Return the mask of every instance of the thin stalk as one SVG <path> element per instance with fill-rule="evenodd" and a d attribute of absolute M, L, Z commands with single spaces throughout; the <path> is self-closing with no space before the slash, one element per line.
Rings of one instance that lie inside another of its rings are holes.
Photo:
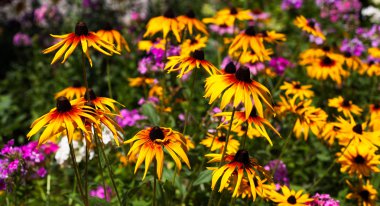
<path fill-rule="evenodd" d="M 226 137 L 227 136 L 225 145 L 223 149 L 223 154 L 222 152 L 221 160 L 218 167 L 219 168 L 223 165 L 224 161 L 224 158 L 227 150 L 229 139 L 228 137 L 230 136 L 231 128 L 232 128 L 232 124 L 235 113 L 236 108 L 234 106 L 233 109 L 231 119 L 229 123 L 229 128 L 227 132 L 227 133 Z M 208 206 L 211 206 L 212 204 L 213 198 L 215 195 L 217 190 L 215 189 L 214 189 L 211 194 L 208 202 Z"/>
<path fill-rule="evenodd" d="M 156 161 L 154 161 L 154 179 L 153 192 L 153 196 L 152 205 L 155 206 L 156 206 L 156 192 L 157 188 L 156 186 L 157 182 L 156 184 L 157 174 L 156 172 L 157 168 Z"/>
<path fill-rule="evenodd" d="M 73 146 L 71 142 L 69 142 L 70 154 L 70 155 L 74 169 L 78 184 L 78 187 L 82 198 L 85 205 L 88 206 L 88 203 L 82 187 L 80 173 L 79 174 L 78 164 L 77 164 L 74 150 Z"/>
<path fill-rule="evenodd" d="M 242 147 L 244 149 L 245 149 L 245 145 L 247 137 L 247 135 L 249 127 L 247 121 L 246 123 L 246 127 L 247 125 L 246 130 L 244 136 Z"/>
<path fill-rule="evenodd" d="M 109 163 L 108 157 L 106 155 L 104 151 L 103 145 L 101 144 L 100 143 L 100 148 L 105 161 L 112 184 L 116 194 L 120 205 L 122 205 L 122 202 L 117 188 L 114 180 L 113 173 L 112 169 Z M 97 135 L 94 136 L 97 137 Z"/>
<path fill-rule="evenodd" d="M 89 155 L 89 151 L 88 151 L 89 149 L 87 140 L 85 140 L 86 144 L 85 147 L 86 145 L 85 158 L 85 173 L 84 182 L 85 180 L 84 187 L 86 200 L 88 200 L 88 165 Z"/>
<path fill-rule="evenodd" d="M 110 99 L 111 98 L 113 98 L 112 91 L 111 81 L 110 70 L 110 62 L 108 57 L 106 61 L 107 78 L 108 90 Z"/>
<path fill-rule="evenodd" d="M 50 197 L 51 181 L 51 175 L 52 174 L 48 173 L 47 178 L 47 183 L 46 190 L 47 198 L 46 205 L 49 206 L 50 204 Z"/>
<path fill-rule="evenodd" d="M 90 100 L 89 92 L 88 90 L 89 86 L 88 85 L 87 76 L 85 62 L 85 55 L 82 49 L 82 71 L 83 79 L 86 89 L 86 94 L 85 94 L 87 99 Z"/>
<path fill-rule="evenodd" d="M 183 130 L 182 134 L 185 135 L 187 127 L 188 121 L 189 112 L 191 108 L 191 105 L 193 97 L 195 84 L 195 80 L 197 75 L 197 70 L 199 69 L 195 69 L 192 71 L 194 71 L 192 75 L 192 82 L 190 96 L 188 103 L 187 108 L 185 115 L 184 129 Z"/>
<path fill-rule="evenodd" d="M 97 154 L 98 158 L 96 159 L 98 159 L 98 163 L 99 171 L 100 172 L 103 184 L 103 186 L 105 198 L 107 201 L 107 194 L 105 179 L 103 174 L 103 170 L 101 162 L 100 149 L 98 145 L 99 145 L 98 138 L 96 137 L 94 138 L 95 140 L 95 145 L 97 149 L 95 150 Z M 97 134 L 95 135 L 97 136 Z"/>
<path fill-rule="evenodd" d="M 78 179 L 74 178 L 73 191 L 72 195 L 70 196 L 69 197 L 68 201 L 68 205 L 71 206 L 73 201 L 73 198 L 71 198 L 75 195 L 76 191 L 77 184 L 77 180 Z"/>

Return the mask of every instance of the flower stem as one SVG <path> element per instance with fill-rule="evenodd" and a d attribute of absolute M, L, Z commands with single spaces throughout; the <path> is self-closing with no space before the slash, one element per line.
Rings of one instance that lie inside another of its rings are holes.
<path fill-rule="evenodd" d="M 153 191 L 153 195 L 152 206 L 156 206 L 156 190 L 157 190 L 156 186 L 157 182 L 156 184 L 157 174 L 156 172 L 157 168 L 156 161 L 154 161 L 154 178 Z"/>
<path fill-rule="evenodd" d="M 107 194 L 105 179 L 103 173 L 103 168 L 102 168 L 100 152 L 99 144 L 97 136 L 97 134 L 95 134 L 96 138 L 95 136 L 95 144 L 97 149 L 95 150 L 97 154 L 98 158 L 96 159 L 98 159 L 98 163 L 99 171 L 100 172 L 103 184 L 103 186 L 105 198 L 107 201 Z"/>
<path fill-rule="evenodd" d="M 232 124 L 235 113 L 235 107 L 233 107 L 233 109 L 231 119 L 229 123 L 229 128 L 227 132 L 227 136 L 224 148 L 223 149 L 223 154 L 222 152 L 221 160 L 218 167 L 219 168 L 223 165 L 224 161 L 224 157 L 225 157 L 228 145 L 230 133 L 231 132 Z M 213 189 L 212 193 L 211 194 L 208 202 L 208 206 L 211 206 L 213 201 L 213 199 L 215 195 L 217 190 Z"/>
<path fill-rule="evenodd" d="M 193 97 L 195 84 L 195 80 L 197 75 L 197 70 L 199 69 L 194 69 L 192 75 L 192 82 L 190 94 L 190 98 L 189 98 L 187 107 L 186 111 L 185 116 L 184 128 L 182 134 L 185 135 L 187 127 L 189 121 L 188 120 L 189 116 L 189 112 L 191 108 L 191 105 Z"/>
<path fill-rule="evenodd" d="M 100 141 L 100 146 L 99 146 L 101 150 L 103 156 L 106 163 L 106 164 L 110 178 L 114 189 L 118 199 L 120 205 L 122 205 L 122 202 L 117 188 L 114 180 L 113 173 L 111 166 L 110 166 L 108 158 L 105 153 L 104 150 L 102 143 Z M 94 136 L 97 137 L 97 135 Z"/>
<path fill-rule="evenodd" d="M 84 193 L 82 186 L 81 179 L 79 171 L 77 162 L 76 161 L 75 152 L 71 141 L 70 143 L 69 141 L 70 155 L 74 169 L 77 180 L 79 190 L 82 198 L 85 205 L 88 206 L 88 202 Z"/>
<path fill-rule="evenodd" d="M 110 68 L 110 63 L 109 58 L 107 58 L 106 62 L 107 66 L 106 64 L 107 76 L 107 81 L 108 87 L 109 97 L 112 98 L 113 98 L 112 91 L 111 83 Z"/>
<path fill-rule="evenodd" d="M 245 145 L 247 137 L 247 135 L 249 127 L 248 123 L 246 123 L 246 130 L 244 136 L 242 147 L 244 149 L 245 149 Z"/>
<path fill-rule="evenodd" d="M 82 49 L 82 71 L 83 79 L 86 89 L 86 94 L 85 94 L 87 99 L 90 100 L 89 92 L 88 90 L 89 86 L 88 85 L 87 76 L 85 62 L 85 55 Z"/>
<path fill-rule="evenodd" d="M 88 165 L 89 155 L 89 151 L 88 151 L 89 149 L 87 140 L 85 140 L 86 143 L 85 148 L 86 146 L 85 150 L 86 148 L 85 155 L 85 177 L 84 182 L 85 180 L 84 187 L 86 200 L 88 200 Z"/>

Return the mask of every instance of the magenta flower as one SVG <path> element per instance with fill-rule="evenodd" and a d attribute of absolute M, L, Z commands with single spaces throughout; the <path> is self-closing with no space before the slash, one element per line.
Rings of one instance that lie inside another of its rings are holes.
<path fill-rule="evenodd" d="M 272 172 L 274 171 L 274 173 L 273 180 L 276 185 L 276 190 L 280 190 L 280 186 L 284 185 L 289 186 L 289 182 L 287 169 L 285 164 L 280 160 L 272 160 L 266 165 L 264 167 L 265 170 Z"/>
<path fill-rule="evenodd" d="M 295 9 L 300 9 L 302 7 L 303 1 L 304 0 L 282 0 L 281 8 L 284 10 Z"/>
<path fill-rule="evenodd" d="M 336 199 L 331 198 L 329 194 L 320 194 L 317 193 L 311 198 L 315 199 L 311 202 L 306 204 L 310 206 L 340 206 L 339 201 L 335 200 Z"/>
<path fill-rule="evenodd" d="M 356 56 L 361 56 L 362 54 L 366 49 L 363 43 L 357 38 L 353 38 L 355 39 L 347 40 L 349 39 L 344 39 L 340 48 L 340 52 L 350 54 Z"/>
<path fill-rule="evenodd" d="M 120 126 L 124 128 L 124 127 L 129 126 L 135 126 L 137 122 L 138 121 L 146 119 L 146 117 L 140 114 L 139 113 L 137 109 L 130 110 L 124 109 L 123 108 L 120 112 L 120 116 L 116 117 L 116 120 Z"/>
<path fill-rule="evenodd" d="M 221 35 L 229 34 L 233 34 L 234 30 L 234 27 L 233 26 L 221 25 L 211 24 L 209 27 L 211 32 L 218 33 L 216 34 L 223 36 Z"/>
<path fill-rule="evenodd" d="M 104 186 L 99 186 L 95 189 L 90 191 L 90 196 L 95 197 L 102 198 L 100 199 L 105 199 L 106 195 L 107 197 L 106 201 L 107 200 L 109 202 L 111 201 L 112 191 L 112 189 L 110 187 L 106 186 L 106 194 L 103 187 Z"/>
<path fill-rule="evenodd" d="M 30 37 L 27 34 L 19 32 L 15 34 L 13 38 L 13 45 L 19 47 L 24 47 L 31 46 L 32 42 Z"/>
<path fill-rule="evenodd" d="M 293 66 L 290 62 L 290 61 L 285 58 L 281 57 L 273 57 L 269 62 L 269 66 L 275 70 L 275 71 L 278 75 L 282 75 L 287 68 L 291 68 Z"/>

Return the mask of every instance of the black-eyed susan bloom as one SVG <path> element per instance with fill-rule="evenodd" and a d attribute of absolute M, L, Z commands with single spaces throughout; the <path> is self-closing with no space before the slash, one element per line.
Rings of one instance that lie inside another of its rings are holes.
<path fill-rule="evenodd" d="M 199 35 L 198 34 L 195 38 L 187 39 L 180 45 L 181 49 L 181 55 L 189 55 L 193 52 L 197 50 L 200 50 L 206 47 L 206 44 L 208 40 L 207 36 L 202 37 Z"/>
<path fill-rule="evenodd" d="M 377 196 L 378 192 L 370 182 L 368 179 L 364 185 L 361 179 L 359 183 L 357 186 L 352 185 L 349 181 L 346 181 L 352 191 L 351 193 L 347 194 L 346 198 L 349 199 L 357 199 L 358 203 L 358 205 L 367 206 L 376 206 Z"/>
<path fill-rule="evenodd" d="M 369 48 L 368 51 L 369 55 L 375 58 L 380 58 L 380 48 L 372 47 L 373 48 Z"/>
<path fill-rule="evenodd" d="M 347 67 L 353 70 L 357 71 L 362 65 L 363 64 L 359 57 L 355 56 L 351 53 L 347 51 L 343 53 L 344 61 Z"/>
<path fill-rule="evenodd" d="M 164 160 L 164 149 L 168 152 L 174 161 L 179 171 L 182 167 L 181 160 L 190 168 L 190 164 L 186 152 L 186 140 L 182 134 L 169 128 L 159 127 L 155 126 L 150 128 L 144 129 L 140 131 L 132 138 L 124 142 L 124 144 L 132 143 L 131 147 L 128 153 L 128 157 L 133 154 L 137 154 L 138 156 L 134 172 L 136 173 L 141 164 L 145 161 L 145 171 L 143 176 L 143 180 L 144 179 L 151 163 L 156 158 L 157 170 L 157 175 L 158 179 L 161 179 L 163 170 Z"/>
<path fill-rule="evenodd" d="M 185 15 L 182 15 L 177 17 L 178 21 L 182 23 L 188 31 L 191 36 L 193 33 L 193 28 L 194 28 L 199 31 L 206 35 L 208 35 L 208 33 L 205 24 L 196 18 L 193 10 L 189 10 Z"/>
<path fill-rule="evenodd" d="M 253 109 L 247 119 L 245 112 L 235 112 L 234 117 L 232 121 L 232 128 L 234 129 L 240 126 L 246 122 L 248 125 L 248 129 L 256 129 L 262 136 L 266 138 L 271 145 L 273 145 L 273 144 L 265 128 L 266 125 L 268 127 L 279 136 L 281 137 L 281 136 L 276 129 L 272 126 L 270 122 L 264 118 L 259 116 L 258 115 L 255 109 Z M 225 120 L 223 123 L 227 123 L 231 121 L 232 116 L 232 112 L 223 112 L 215 115 L 216 116 L 223 116 Z"/>
<path fill-rule="evenodd" d="M 86 89 L 87 88 L 83 87 L 79 81 L 74 81 L 73 85 L 64 89 L 60 91 L 55 94 L 55 99 L 57 99 L 59 97 L 64 96 L 70 100 L 71 100 L 83 97 L 85 95 Z"/>
<path fill-rule="evenodd" d="M 183 27 L 183 23 L 179 22 L 174 13 L 171 9 L 169 9 L 161 16 L 155 17 L 150 19 L 146 27 L 147 31 L 145 32 L 144 37 L 151 36 L 152 36 L 159 32 L 163 32 L 163 39 L 166 39 L 170 31 L 172 32 L 178 42 L 182 41 L 181 40 L 180 36 L 180 32 Z"/>
<path fill-rule="evenodd" d="M 260 179 L 260 177 L 259 176 L 255 176 L 253 180 L 253 181 L 255 185 L 255 190 L 257 195 L 264 199 L 266 199 L 270 198 L 270 194 L 272 194 L 272 191 L 276 189 L 276 186 L 273 184 L 269 184 L 267 179 Z M 253 197 L 252 190 L 251 191 L 250 181 L 245 177 L 244 176 L 241 182 L 240 187 L 235 197 L 240 197 L 244 199 Z M 235 175 L 230 182 L 229 185 L 228 190 L 232 192 L 236 189 L 235 188 L 237 182 L 237 178 Z"/>
<path fill-rule="evenodd" d="M 83 22 L 78 22 L 75 28 L 75 32 L 67 34 L 61 35 L 50 35 L 55 38 L 60 39 L 60 41 L 54 45 L 42 51 L 45 54 L 52 52 L 58 49 L 58 50 L 53 59 L 51 64 L 53 64 L 63 57 L 62 63 L 64 63 L 67 59 L 74 51 L 76 47 L 80 44 L 82 48 L 83 52 L 87 57 L 91 66 L 92 66 L 92 60 L 89 54 L 89 48 L 93 48 L 98 51 L 111 57 L 112 53 L 121 54 L 115 50 L 112 44 L 102 39 L 93 32 L 88 30 L 87 25 Z"/>
<path fill-rule="evenodd" d="M 298 107 L 297 112 L 299 115 L 294 126 L 293 131 L 294 132 L 296 137 L 299 138 L 303 135 L 304 139 L 306 140 L 308 139 L 309 131 L 311 131 L 314 135 L 318 136 L 326 123 L 327 118 L 328 116 L 326 112 L 320 108 L 316 108 L 311 106 L 312 107 L 303 108 L 299 108 Z"/>
<path fill-rule="evenodd" d="M 373 131 L 380 131 L 380 102 L 378 102 L 374 104 L 370 104 L 369 106 L 370 118 L 369 127 L 372 128 Z"/>
<path fill-rule="evenodd" d="M 252 139 L 256 137 L 260 137 L 262 136 L 259 131 L 258 132 L 255 128 L 248 126 L 247 126 L 244 124 L 241 125 L 235 128 L 232 128 L 231 132 L 232 131 L 236 133 L 238 137 L 244 137 L 242 136 L 247 135 L 248 138 Z"/>
<path fill-rule="evenodd" d="M 117 107 L 116 106 L 117 104 L 123 106 L 120 103 L 113 99 L 105 97 L 98 97 L 93 90 L 94 89 L 89 88 L 88 93 L 89 99 L 87 99 L 87 96 L 81 98 L 81 103 L 88 102 L 88 101 L 94 104 L 96 109 L 98 109 L 98 108 L 104 111 L 117 111 Z"/>
<path fill-rule="evenodd" d="M 245 67 L 242 67 L 236 71 L 230 70 L 225 70 L 225 73 L 220 75 L 212 75 L 206 79 L 205 89 L 206 91 L 204 97 L 210 98 L 209 104 L 213 103 L 220 96 L 222 99 L 220 108 L 223 109 L 228 105 L 226 104 L 232 103 L 235 108 L 241 103 L 243 103 L 246 111 L 245 115 L 247 119 L 248 118 L 254 106 L 255 107 L 259 116 L 263 116 L 263 106 L 261 100 L 269 108 L 273 110 L 270 101 L 270 93 L 268 89 L 264 86 L 258 82 L 251 79 L 249 69 Z"/>
<path fill-rule="evenodd" d="M 223 132 L 219 131 L 215 134 L 212 134 L 208 133 L 206 138 L 201 141 L 200 144 L 204 145 L 209 148 L 210 148 L 210 152 L 211 151 L 219 150 L 221 152 L 223 152 L 224 147 L 226 143 L 227 138 L 225 134 Z M 232 135 L 229 136 L 227 151 L 229 153 L 236 153 L 240 145 L 239 141 L 235 139 L 234 139 Z"/>
<path fill-rule="evenodd" d="M 263 51 L 265 49 L 263 41 L 264 41 L 261 35 L 257 35 L 258 33 L 255 28 L 256 27 L 251 26 L 246 29 L 236 36 L 232 42 L 229 48 L 229 53 L 231 54 L 240 49 L 242 49 L 243 52 L 247 52 L 249 48 L 250 49 L 253 50 L 257 55 L 261 55 Z"/>
<path fill-rule="evenodd" d="M 168 61 L 164 69 L 169 73 L 175 71 L 180 71 L 180 73 L 176 76 L 179 78 L 191 71 L 195 68 L 199 68 L 202 67 L 205 71 L 211 75 L 215 74 L 219 74 L 221 73 L 219 69 L 218 69 L 211 63 L 204 58 L 204 52 L 201 50 L 197 50 L 193 52 L 192 52 L 190 56 L 186 55 L 180 56 L 174 56 L 168 57 Z"/>
<path fill-rule="evenodd" d="M 343 113 L 345 117 L 349 117 L 353 115 L 351 114 L 360 115 L 362 111 L 362 109 L 356 105 L 352 103 L 352 101 L 345 99 L 341 96 L 337 96 L 339 97 L 333 98 L 328 100 L 328 106 L 331 107 L 335 108 L 339 111 L 337 112 L 343 112 Z"/>
<path fill-rule="evenodd" d="M 244 10 L 240 8 L 232 7 L 230 8 L 225 8 L 217 12 L 215 16 L 210 18 L 204 18 L 202 21 L 208 24 L 208 23 L 212 23 L 218 25 L 222 25 L 233 26 L 236 20 L 244 21 L 249 20 L 253 20 L 253 18 L 251 15 L 249 10 Z"/>
<path fill-rule="evenodd" d="M 310 98 L 314 96 L 314 92 L 311 90 L 310 90 L 312 87 L 312 85 L 300 85 L 302 84 L 298 81 L 293 81 L 291 82 L 284 82 L 284 83 L 280 88 L 280 90 L 284 90 L 286 95 L 288 96 L 291 95 L 295 98 L 298 98 L 302 100 L 306 98 Z"/>
<path fill-rule="evenodd" d="M 73 100 L 70 102 L 67 98 L 62 96 L 56 99 L 57 103 L 55 108 L 54 108 L 48 113 L 35 120 L 31 125 L 31 129 L 27 135 L 28 138 L 36 134 L 41 129 L 46 126 L 46 127 L 39 138 L 38 144 L 40 145 L 48 141 L 53 138 L 57 135 L 63 132 L 67 132 L 68 141 L 71 142 L 73 138 L 75 129 L 80 129 L 85 135 L 90 136 L 83 122 L 82 118 L 85 118 L 92 122 L 92 123 L 97 124 L 97 120 L 93 116 L 92 108 L 81 104 L 79 100 Z"/>
<path fill-rule="evenodd" d="M 325 40 L 326 38 L 319 27 L 319 23 L 312 19 L 307 19 L 303 16 L 299 16 L 295 19 L 294 23 L 296 26 L 300 28 L 304 31 L 322 39 Z"/>
<path fill-rule="evenodd" d="M 340 131 L 341 128 L 335 123 L 334 122 L 330 122 L 325 124 L 320 135 L 317 135 L 318 138 L 322 138 L 323 140 L 327 141 L 328 145 L 332 145 L 336 139 L 337 136 L 339 135 Z"/>
<path fill-rule="evenodd" d="M 243 177 L 247 178 L 249 182 L 253 199 L 257 198 L 256 197 L 256 192 L 254 179 L 256 176 L 260 176 L 269 179 L 269 173 L 258 163 L 256 159 L 250 158 L 247 150 L 240 150 L 235 154 L 225 155 L 225 160 L 227 163 L 219 168 L 215 168 L 211 167 L 209 169 L 213 170 L 212 181 L 211 187 L 214 191 L 217 181 L 221 178 L 219 192 L 223 191 L 228 185 L 228 181 L 236 176 L 235 187 L 232 196 L 235 197 L 238 195 L 239 189 L 242 182 Z M 209 154 L 205 156 L 212 158 L 208 163 L 213 163 L 222 161 L 222 154 Z"/>
<path fill-rule="evenodd" d="M 106 24 L 106 25 L 104 28 L 104 29 L 97 31 L 96 35 L 97 35 L 102 39 L 107 42 L 111 43 L 113 46 L 116 42 L 116 50 L 119 52 L 121 52 L 123 47 L 126 51 L 128 51 L 129 53 L 130 49 L 125 38 L 121 35 L 119 31 L 113 28 L 112 28 L 111 24 Z"/>
<path fill-rule="evenodd" d="M 368 145 L 364 143 L 357 144 L 350 144 L 347 149 L 343 149 L 343 153 L 338 153 L 339 158 L 338 158 L 337 162 L 341 164 L 341 172 L 346 172 L 350 175 L 357 175 L 360 177 L 364 176 L 369 177 L 371 173 L 375 173 L 380 172 L 378 166 L 380 163 L 380 156 L 375 154 L 376 150 L 375 148 Z"/>
<path fill-rule="evenodd" d="M 308 194 L 303 194 L 303 191 L 301 190 L 297 191 L 293 190 L 291 190 L 285 185 L 283 186 L 281 186 L 281 192 L 283 193 L 279 193 L 275 191 L 271 194 L 271 199 L 275 202 L 276 202 L 278 206 L 307 206 L 309 202 L 313 201 L 313 200 L 311 197 L 310 199 Z"/>

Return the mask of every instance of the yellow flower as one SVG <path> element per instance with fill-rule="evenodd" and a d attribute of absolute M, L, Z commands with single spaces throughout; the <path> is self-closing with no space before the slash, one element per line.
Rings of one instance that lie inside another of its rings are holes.
<path fill-rule="evenodd" d="M 315 61 L 310 65 L 306 67 L 307 73 L 311 78 L 314 78 L 318 80 L 325 80 L 329 77 L 339 85 L 341 85 L 342 81 L 342 77 L 346 77 L 350 74 L 348 72 L 342 68 L 343 61 L 340 59 L 335 57 L 329 56 L 323 56 L 325 57 L 315 59 Z"/>
<path fill-rule="evenodd" d="M 273 190 L 277 189 L 276 188 L 274 184 L 268 184 L 268 183 L 267 179 L 265 179 L 261 180 L 259 176 L 255 176 L 253 180 L 255 187 L 256 194 L 260 196 L 260 197 L 264 199 L 268 199 Z M 251 198 L 253 196 L 249 180 L 247 178 L 243 177 L 239 188 L 236 197 L 240 197 L 240 195 L 243 199 L 247 198 Z M 229 191 L 233 192 L 236 186 L 237 180 L 236 176 L 233 176 L 232 181 L 230 181 L 230 185 L 228 188 Z"/>
<path fill-rule="evenodd" d="M 343 112 L 343 113 L 345 117 L 349 117 L 353 115 L 350 113 L 352 113 L 356 115 L 360 115 L 362 111 L 362 109 L 356 105 L 352 103 L 353 102 L 346 99 L 342 99 L 344 98 L 341 96 L 338 97 L 334 98 L 328 100 L 328 106 L 330 107 L 337 108 L 338 112 Z"/>
<path fill-rule="evenodd" d="M 204 145 L 209 148 L 211 148 L 210 151 L 220 150 L 218 151 L 222 153 L 227 139 L 226 134 L 225 134 L 219 130 L 217 133 L 218 134 L 212 134 L 208 133 L 206 138 L 201 141 L 200 144 Z M 231 135 L 227 138 L 229 138 L 227 150 L 228 153 L 236 153 L 239 148 L 240 144 L 238 140 L 234 139 L 232 135 Z"/>
<path fill-rule="evenodd" d="M 235 22 L 235 20 L 245 21 L 246 20 L 253 20 L 252 16 L 250 15 L 250 11 L 248 10 L 243 10 L 239 8 L 232 7 L 230 8 L 226 8 L 221 10 L 217 12 L 215 16 L 211 18 L 204 18 L 202 21 L 208 24 L 209 23 L 217 24 L 218 25 L 222 25 L 233 26 Z"/>
<path fill-rule="evenodd" d="M 270 101 L 270 93 L 268 89 L 260 83 L 255 81 L 250 78 L 250 73 L 249 69 L 245 67 L 242 67 L 235 72 L 233 68 L 231 69 L 225 69 L 225 74 L 217 75 L 213 75 L 207 78 L 205 86 L 206 93 L 203 97 L 210 98 L 209 104 L 215 101 L 218 97 L 222 98 L 221 104 L 220 108 L 223 110 L 227 104 L 232 103 L 235 108 L 241 103 L 243 103 L 245 108 L 246 114 L 245 114 L 247 119 L 252 110 L 254 104 L 256 109 L 259 116 L 263 116 L 263 107 L 261 99 L 268 108 L 273 110 Z"/>
<path fill-rule="evenodd" d="M 291 190 L 286 186 L 285 185 L 281 187 L 282 194 L 279 193 L 275 191 L 271 194 L 271 199 L 279 205 L 277 206 L 307 206 L 306 202 L 307 203 L 310 202 L 314 199 L 308 197 L 310 196 L 307 194 L 301 194 L 304 192 L 301 190 L 297 191 L 293 190 Z"/>
<path fill-rule="evenodd" d="M 203 49 L 206 45 L 208 39 L 205 35 L 205 37 L 201 37 L 200 35 L 197 35 L 195 38 L 187 39 L 182 43 L 180 47 L 181 47 L 181 55 L 186 56 L 190 55 L 194 51 Z"/>
<path fill-rule="evenodd" d="M 353 69 L 351 70 L 355 70 L 355 71 L 359 69 L 362 65 L 363 64 L 359 57 L 355 56 L 353 56 L 350 52 L 346 52 L 343 54 L 344 60 L 344 61 L 347 67 Z"/>
<path fill-rule="evenodd" d="M 113 99 L 105 97 L 98 97 L 93 90 L 94 89 L 89 88 L 89 92 L 88 90 L 89 95 L 89 99 L 87 99 L 87 96 L 84 97 L 80 99 L 80 102 L 84 103 L 86 102 L 90 102 L 94 104 L 95 108 L 96 109 L 100 109 L 106 112 L 114 111 L 118 111 L 116 104 L 123 106 L 122 104 Z"/>
<path fill-rule="evenodd" d="M 193 26 L 194 28 L 208 36 L 208 33 L 205 25 L 199 20 L 195 18 L 195 16 L 194 11 L 190 10 L 186 15 L 179 16 L 177 17 L 178 21 L 182 23 L 187 29 L 188 30 L 190 35 L 194 34 L 193 33 Z"/>
<path fill-rule="evenodd" d="M 363 143 L 357 144 L 350 144 L 346 150 L 342 149 L 344 154 L 338 153 L 339 158 L 338 158 L 337 162 L 341 164 L 341 172 L 346 172 L 350 175 L 357 175 L 360 177 L 364 176 L 369 177 L 373 171 L 375 173 L 380 172 L 378 166 L 380 163 L 380 156 L 375 154 L 376 149 L 367 145 Z"/>
<path fill-rule="evenodd" d="M 368 179 L 366 182 L 366 184 L 363 184 L 361 180 L 359 184 L 359 185 L 355 187 L 348 181 L 346 181 L 350 188 L 353 192 L 348 194 L 347 194 L 346 198 L 349 199 L 356 199 L 358 200 L 358 204 L 364 206 L 376 206 L 377 194 L 378 194 L 377 191 L 370 182 Z"/>
<path fill-rule="evenodd" d="M 159 32 L 163 31 L 163 39 L 166 39 L 167 36 L 170 31 L 173 33 L 177 41 L 179 42 L 181 41 L 179 32 L 183 27 L 182 23 L 178 21 L 174 14 L 172 10 L 171 11 L 170 9 L 165 12 L 163 16 L 159 16 L 157 17 L 151 18 L 146 26 L 147 30 L 143 36 L 144 38 L 148 36 L 152 36 Z"/>
<path fill-rule="evenodd" d="M 157 169 L 157 175 L 159 180 L 161 179 L 163 170 L 164 158 L 164 149 L 168 152 L 175 162 L 178 169 L 181 170 L 182 166 L 181 163 L 181 159 L 190 168 L 189 160 L 186 154 L 186 141 L 182 134 L 169 128 L 159 127 L 156 126 L 139 131 L 134 137 L 124 142 L 124 144 L 132 143 L 128 156 L 134 154 L 138 154 L 138 158 L 136 164 L 134 172 L 136 173 L 138 169 L 145 159 L 145 171 L 143 177 L 144 180 L 152 160 L 156 159 Z"/>
<path fill-rule="evenodd" d="M 115 42 L 116 44 L 116 50 L 121 53 L 122 47 L 124 47 L 126 51 L 130 52 L 130 49 L 126 41 L 122 35 L 121 36 L 120 32 L 112 28 L 113 27 L 109 24 L 107 24 L 103 30 L 96 31 L 98 32 L 95 34 L 105 41 L 110 43 L 113 45 Z"/>
<path fill-rule="evenodd" d="M 362 74 L 366 73 L 367 75 L 371 77 L 375 75 L 376 76 L 380 76 L 380 61 L 376 61 L 372 60 L 367 63 L 363 63 L 361 68 L 359 69 L 359 73 Z"/>
<path fill-rule="evenodd" d="M 112 53 L 120 54 L 118 51 L 114 50 L 113 45 L 97 36 L 94 32 L 89 31 L 85 23 L 84 22 L 80 22 L 76 24 L 75 31 L 71 33 L 62 35 L 50 35 L 55 38 L 62 39 L 58 43 L 42 51 L 44 55 L 45 54 L 49 53 L 58 49 L 59 48 L 52 61 L 51 64 L 53 64 L 57 61 L 64 55 L 64 57 L 61 63 L 64 63 L 67 59 L 73 52 L 79 43 L 81 44 L 83 52 L 87 57 L 92 68 L 92 60 L 89 55 L 89 50 L 87 49 L 92 47 L 96 50 L 111 57 Z M 105 48 L 108 52 L 104 50 Z"/>
<path fill-rule="evenodd" d="M 208 61 L 204 59 L 204 52 L 201 50 L 196 50 L 189 56 L 174 56 L 168 57 L 168 61 L 164 69 L 168 71 L 168 73 L 175 71 L 180 71 L 180 73 L 176 76 L 179 78 L 191 71 L 195 68 L 199 68 L 202 67 L 211 75 L 215 74 L 219 74 L 220 72 L 213 64 Z"/>
<path fill-rule="evenodd" d="M 322 132 L 320 135 L 317 135 L 318 138 L 322 138 L 331 146 L 334 142 L 337 136 L 339 135 L 340 131 L 341 128 L 335 123 L 328 123 L 323 127 Z"/>
<path fill-rule="evenodd" d="M 318 37 L 324 40 L 326 39 L 324 35 L 321 31 L 316 21 L 311 19 L 307 19 L 303 16 L 302 15 L 297 17 L 296 18 L 294 22 L 295 25 L 300 28 L 304 31 L 313 35 L 314 36 Z"/>
<path fill-rule="evenodd" d="M 310 98 L 314 96 L 314 92 L 309 88 L 312 88 L 312 85 L 300 85 L 302 84 L 298 81 L 292 81 L 291 83 L 287 82 L 283 82 L 285 83 L 280 87 L 280 90 L 285 90 L 285 95 L 290 96 L 288 95 L 293 95 L 293 98 L 298 98 L 301 100 L 305 99 L 306 98 Z"/>
<path fill-rule="evenodd" d="M 256 192 L 254 179 L 257 177 L 263 176 L 269 180 L 269 173 L 262 166 L 258 164 L 257 160 L 249 157 L 249 154 L 247 150 L 240 150 L 235 154 L 225 155 L 225 161 L 228 163 L 218 168 L 211 167 L 207 169 L 213 170 L 212 180 L 211 187 L 214 191 L 217 181 L 221 178 L 221 181 L 219 191 L 220 192 L 227 187 L 228 180 L 237 176 L 235 183 L 235 187 L 233 192 L 232 197 L 237 197 L 239 194 L 239 189 L 242 182 L 243 177 L 247 178 L 249 182 L 252 196 L 255 201 L 256 197 Z M 213 163 L 221 161 L 221 154 L 209 154 L 205 156 L 212 158 L 208 163 Z"/>
<path fill-rule="evenodd" d="M 94 114 L 91 107 L 81 104 L 79 100 L 72 100 L 71 102 L 64 96 L 57 98 L 57 106 L 48 113 L 35 120 L 31 125 L 31 129 L 27 135 L 28 138 L 36 134 L 41 129 L 46 126 L 43 132 L 39 138 L 38 145 L 40 145 L 52 139 L 57 135 L 67 130 L 68 141 L 71 142 L 73 138 L 76 129 L 80 129 L 86 136 L 90 136 L 83 122 L 82 117 L 90 121 L 95 124 L 97 124 L 97 120 L 93 116 Z"/>
<path fill-rule="evenodd" d="M 372 47 L 374 48 L 369 48 L 368 51 L 369 55 L 375 58 L 380 58 L 380 49 L 378 48 Z"/>
<path fill-rule="evenodd" d="M 135 78 L 128 78 L 130 88 L 131 87 L 138 87 L 142 86 L 151 85 L 155 82 L 155 79 L 154 78 L 142 77 L 137 77 Z"/>
<path fill-rule="evenodd" d="M 57 99 L 59 97 L 64 96 L 70 100 L 71 100 L 83 97 L 85 94 L 86 88 L 82 86 L 81 85 L 79 81 L 75 81 L 73 85 L 73 86 L 68 87 L 62 90 L 55 94 L 55 99 Z"/>

